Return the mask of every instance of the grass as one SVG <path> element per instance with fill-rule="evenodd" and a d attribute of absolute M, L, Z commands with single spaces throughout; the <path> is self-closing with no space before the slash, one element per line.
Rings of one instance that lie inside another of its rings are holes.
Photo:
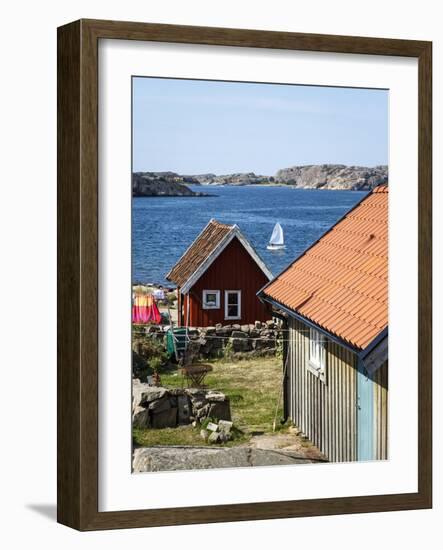
<path fill-rule="evenodd" d="M 232 419 L 237 430 L 235 439 L 225 445 L 230 446 L 246 442 L 255 433 L 272 433 L 274 418 L 282 382 L 282 371 L 281 360 L 275 357 L 235 361 L 225 359 L 209 362 L 214 370 L 208 374 L 205 380 L 205 385 L 210 389 L 219 390 L 230 397 Z M 200 429 L 188 426 L 158 430 L 149 429 L 143 430 L 134 430 L 134 440 L 137 444 L 145 446 L 160 445 L 205 445 L 204 441 L 200 436 Z M 167 370 L 161 373 L 162 387 L 181 387 L 183 382 L 182 377 L 176 370 Z M 277 418 L 276 430 L 282 430 L 279 420 L 282 414 L 281 398 Z"/>

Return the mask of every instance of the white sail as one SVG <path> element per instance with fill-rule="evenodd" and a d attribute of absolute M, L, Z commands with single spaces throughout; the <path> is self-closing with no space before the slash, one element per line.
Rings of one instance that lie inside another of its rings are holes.
<path fill-rule="evenodd" d="M 283 230 L 280 224 L 276 223 L 273 230 L 269 243 L 271 245 L 277 245 L 281 246 L 284 245 L 284 237 Z"/>

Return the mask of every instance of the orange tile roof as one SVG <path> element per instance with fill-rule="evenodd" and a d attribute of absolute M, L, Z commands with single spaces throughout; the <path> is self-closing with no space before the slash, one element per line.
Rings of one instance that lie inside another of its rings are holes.
<path fill-rule="evenodd" d="M 186 282 L 197 270 L 207 258 L 219 245 L 224 238 L 233 230 L 235 226 L 223 224 L 211 218 L 211 220 L 167 275 L 166 278 L 179 286 L 183 286 Z"/>
<path fill-rule="evenodd" d="M 268 285 L 262 292 L 264 298 L 268 297 L 285 306 L 354 347 L 361 349 L 365 348 L 388 326 L 388 187 L 384 185 L 377 187 Z"/>

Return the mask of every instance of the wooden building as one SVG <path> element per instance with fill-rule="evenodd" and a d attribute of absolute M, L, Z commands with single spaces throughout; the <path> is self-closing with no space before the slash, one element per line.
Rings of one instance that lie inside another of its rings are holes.
<path fill-rule="evenodd" d="M 237 225 L 226 225 L 212 219 L 165 277 L 177 285 L 178 293 L 178 322 L 179 326 L 200 327 L 212 326 L 218 323 L 227 324 L 246 324 L 271 319 L 270 310 L 257 297 L 258 290 L 271 279 L 272 275 L 262 260 L 242 233 Z"/>
<path fill-rule="evenodd" d="M 277 277 L 259 292 L 259 296 L 285 319 L 288 337 L 284 357 L 284 374 L 285 415 L 332 461 L 380 460 L 388 458 L 388 186 L 378 186 Z"/>

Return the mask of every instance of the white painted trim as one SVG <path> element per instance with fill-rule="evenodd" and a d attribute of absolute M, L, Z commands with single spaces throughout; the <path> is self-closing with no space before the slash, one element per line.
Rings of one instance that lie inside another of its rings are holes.
<path fill-rule="evenodd" d="M 204 289 L 202 292 L 202 308 L 205 310 L 211 310 L 220 309 L 220 290 L 210 290 Z M 209 294 L 215 294 L 216 296 L 216 302 L 214 306 L 208 305 L 207 306 L 206 299 L 206 295 Z"/>
<path fill-rule="evenodd" d="M 233 225 L 231 230 L 220 242 L 217 246 L 200 266 L 191 276 L 181 288 L 181 293 L 186 294 L 195 284 L 198 280 L 207 270 L 234 238 L 237 237 L 240 242 L 268 279 L 271 280 L 273 276 L 268 268 L 249 242 L 244 236 L 237 225 Z"/>
<path fill-rule="evenodd" d="M 224 319 L 227 320 L 241 320 L 242 317 L 241 300 L 242 291 L 237 289 L 235 290 L 225 290 L 224 293 L 224 315 L 225 313 Z M 238 297 L 238 316 L 228 316 L 228 301 L 227 297 L 229 293 L 236 293 Z"/>

